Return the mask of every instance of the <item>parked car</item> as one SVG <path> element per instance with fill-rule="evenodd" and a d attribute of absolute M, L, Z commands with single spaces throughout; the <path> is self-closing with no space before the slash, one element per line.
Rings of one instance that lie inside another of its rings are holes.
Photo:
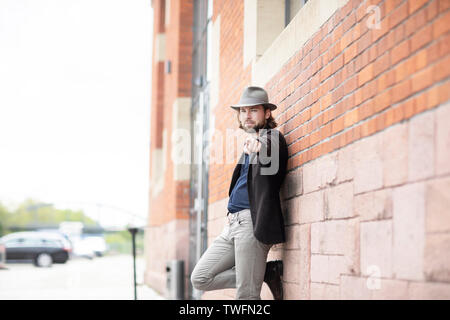
<path fill-rule="evenodd" d="M 73 246 L 73 257 L 86 258 L 90 260 L 91 260 L 96 256 L 93 248 L 89 243 L 89 242 L 80 237 L 74 237 L 72 238 Z"/>
<path fill-rule="evenodd" d="M 0 243 L 4 245 L 6 249 L 6 262 L 19 261 L 32 261 L 37 267 L 50 267 L 54 263 L 66 263 L 70 256 L 71 248 L 68 242 L 65 242 L 63 238 L 59 235 L 40 232 L 19 232 L 0 237 Z"/>
<path fill-rule="evenodd" d="M 105 254 L 108 249 L 108 247 L 105 240 L 103 236 L 85 236 L 82 241 L 86 244 L 86 246 L 90 247 L 97 257 L 101 257 Z"/>

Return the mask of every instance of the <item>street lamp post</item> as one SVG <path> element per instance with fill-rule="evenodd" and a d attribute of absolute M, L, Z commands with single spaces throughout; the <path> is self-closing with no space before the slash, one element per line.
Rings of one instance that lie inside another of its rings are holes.
<path fill-rule="evenodd" d="M 136 233 L 138 232 L 138 228 L 128 228 L 128 231 L 131 233 L 132 237 L 132 247 L 133 261 L 134 279 L 134 300 L 137 300 L 137 291 L 136 286 L 137 288 L 136 277 L 136 243 L 135 245 L 136 239 Z"/>

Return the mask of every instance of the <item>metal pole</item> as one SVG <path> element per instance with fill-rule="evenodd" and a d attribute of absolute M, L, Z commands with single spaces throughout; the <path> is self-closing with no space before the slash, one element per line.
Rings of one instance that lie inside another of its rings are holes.
<path fill-rule="evenodd" d="M 133 261 L 134 279 L 134 300 L 137 300 L 137 292 L 136 273 L 136 253 L 135 236 L 138 230 L 137 228 L 130 228 L 128 229 L 132 236 L 132 243 Z"/>

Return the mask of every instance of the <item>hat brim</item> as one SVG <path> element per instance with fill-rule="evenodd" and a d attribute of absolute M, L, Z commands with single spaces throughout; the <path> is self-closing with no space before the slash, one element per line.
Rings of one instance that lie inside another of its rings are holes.
<path fill-rule="evenodd" d="M 263 105 L 270 108 L 272 111 L 278 108 L 277 107 L 277 106 L 271 103 L 256 103 L 258 104 L 252 103 L 254 104 L 245 104 L 233 105 L 230 107 L 236 110 L 239 110 L 239 108 L 244 107 L 248 107 L 260 105 Z"/>

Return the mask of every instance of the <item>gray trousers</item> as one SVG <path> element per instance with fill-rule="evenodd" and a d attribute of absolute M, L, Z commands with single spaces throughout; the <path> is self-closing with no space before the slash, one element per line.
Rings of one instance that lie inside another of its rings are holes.
<path fill-rule="evenodd" d="M 212 244 L 204 253 L 196 265 L 191 275 L 191 281 L 194 288 L 205 291 L 229 288 L 237 288 L 236 299 L 256 300 L 260 300 L 260 294 L 265 272 L 267 255 L 272 245 L 263 244 L 254 237 L 253 226 L 249 208 L 233 214 L 229 214 L 227 224 L 220 235 L 214 240 Z"/>

